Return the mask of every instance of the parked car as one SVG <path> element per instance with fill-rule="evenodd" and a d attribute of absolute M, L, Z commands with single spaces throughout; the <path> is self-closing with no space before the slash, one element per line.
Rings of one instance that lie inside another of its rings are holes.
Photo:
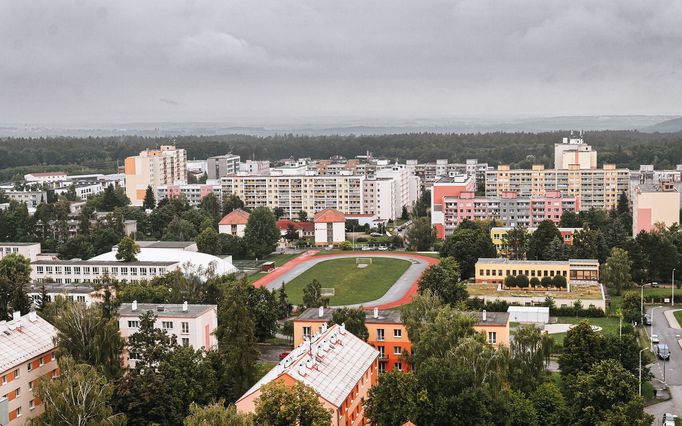
<path fill-rule="evenodd" d="M 364 246 L 360 249 L 363 251 L 370 251 L 371 249 L 371 247 L 367 245 Z"/>
<path fill-rule="evenodd" d="M 666 345 L 668 344 L 660 343 L 656 346 L 656 353 L 659 359 L 664 360 L 669 360 L 670 358 L 670 354 L 669 347 Z"/>
<path fill-rule="evenodd" d="M 670 413 L 665 413 L 663 416 L 661 423 L 664 426 L 675 426 L 675 419 L 679 416 L 674 415 Z"/>
<path fill-rule="evenodd" d="M 645 314 L 643 317 L 643 324 L 646 325 L 651 325 L 651 318 L 649 314 Z"/>
<path fill-rule="evenodd" d="M 652 334 L 651 336 L 651 340 L 652 344 L 658 344 L 660 340 L 659 341 L 659 336 L 656 334 Z"/>
<path fill-rule="evenodd" d="M 287 352 L 283 352 L 279 354 L 279 359 L 282 360 L 287 357 L 290 353 L 288 350 Z"/>
<path fill-rule="evenodd" d="M 659 286 L 660 285 L 656 282 L 652 282 L 651 285 L 652 288 L 658 288 Z"/>
<path fill-rule="evenodd" d="M 384 246 L 379 246 L 378 249 L 380 251 L 387 251 L 388 249 L 388 247 Z"/>

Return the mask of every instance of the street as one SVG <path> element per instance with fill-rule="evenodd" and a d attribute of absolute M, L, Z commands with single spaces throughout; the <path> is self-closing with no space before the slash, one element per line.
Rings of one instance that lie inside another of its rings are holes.
<path fill-rule="evenodd" d="M 682 349 L 678 340 L 682 338 L 682 330 L 671 327 L 668 319 L 664 312 L 677 310 L 681 308 L 673 308 L 669 306 L 661 307 L 646 308 L 652 317 L 653 333 L 658 335 L 661 343 L 667 344 L 670 349 L 670 361 L 664 361 L 657 359 L 655 363 L 648 366 L 655 378 L 652 381 L 654 388 L 658 389 L 662 388 L 666 383 L 669 387 L 672 398 L 668 401 L 662 402 L 645 408 L 647 412 L 654 415 L 658 422 L 665 412 L 682 415 Z M 652 327 L 647 325 L 646 329 L 649 336 L 652 334 Z M 676 322 L 673 317 L 673 323 L 677 326 Z M 667 315 L 672 317 L 672 312 Z"/>

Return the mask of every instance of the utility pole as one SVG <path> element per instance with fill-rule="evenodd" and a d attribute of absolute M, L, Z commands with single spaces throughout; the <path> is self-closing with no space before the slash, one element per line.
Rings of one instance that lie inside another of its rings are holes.
<path fill-rule="evenodd" d="M 674 268 L 673 267 L 672 274 L 672 284 L 671 288 L 672 288 L 671 306 L 674 306 L 674 298 L 675 280 L 675 273 L 676 269 Z"/>

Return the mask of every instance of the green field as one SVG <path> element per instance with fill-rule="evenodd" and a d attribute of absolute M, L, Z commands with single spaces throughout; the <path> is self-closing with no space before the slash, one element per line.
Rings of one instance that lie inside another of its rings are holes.
<path fill-rule="evenodd" d="M 569 324 L 576 324 L 585 319 L 590 325 L 594 325 L 602 327 L 601 333 L 617 335 L 619 332 L 619 319 L 616 317 L 611 317 L 591 318 L 579 317 L 563 316 L 558 318 L 558 323 Z M 556 333 L 551 335 L 556 342 L 563 345 L 563 341 L 567 333 Z"/>
<path fill-rule="evenodd" d="M 682 326 L 682 311 L 676 311 L 672 314 L 674 314 L 674 316 L 680 325 Z"/>
<path fill-rule="evenodd" d="M 387 258 L 372 258 L 372 264 L 363 269 L 357 268 L 356 258 L 346 258 L 325 261 L 318 264 L 309 269 L 290 282 L 286 284 L 286 289 L 290 302 L 301 306 L 303 297 L 303 288 L 314 279 L 318 280 L 323 288 L 335 288 L 336 295 L 330 298 L 330 305 L 333 306 L 368 302 L 380 298 L 410 266 L 410 262 L 406 260 Z"/>

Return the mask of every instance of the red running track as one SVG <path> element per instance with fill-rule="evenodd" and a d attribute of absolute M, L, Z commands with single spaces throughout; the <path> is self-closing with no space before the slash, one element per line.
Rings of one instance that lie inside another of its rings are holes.
<path fill-rule="evenodd" d="M 338 258 L 347 257 L 350 253 L 322 255 L 315 255 L 320 252 L 316 250 L 310 250 L 295 258 L 259 279 L 252 284 L 256 287 L 262 287 L 276 281 L 287 272 L 297 266 L 308 261 L 313 257 L 316 259 L 325 258 Z M 369 308 L 390 309 L 410 303 L 417 292 L 420 275 L 412 284 L 402 297 L 391 302 L 378 305 L 368 305 L 364 308 Z M 368 252 L 359 252 L 358 255 L 365 254 L 376 254 L 389 257 L 399 257 L 415 259 L 419 259 L 425 262 L 430 266 L 440 263 L 439 259 L 414 253 L 406 252 L 397 252 L 372 251 Z"/>

